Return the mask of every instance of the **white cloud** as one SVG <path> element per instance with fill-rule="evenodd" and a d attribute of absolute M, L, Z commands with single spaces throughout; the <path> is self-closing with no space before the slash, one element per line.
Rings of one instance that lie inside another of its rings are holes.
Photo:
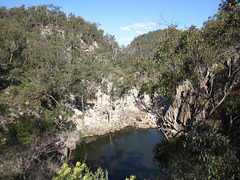
<path fill-rule="evenodd" d="M 132 30 L 128 27 L 121 27 L 119 28 L 123 31 L 130 31 Z"/>
<path fill-rule="evenodd" d="M 136 23 L 132 25 L 129 25 L 130 28 L 137 29 L 151 29 L 156 26 L 157 26 L 157 24 L 153 22 L 144 22 L 142 23 Z"/>
<path fill-rule="evenodd" d="M 136 31 L 137 34 L 142 34 L 144 32 L 140 31 Z"/>
<path fill-rule="evenodd" d="M 157 26 L 157 23 L 153 22 L 144 22 L 140 23 L 135 23 L 131 25 L 129 25 L 125 27 L 121 27 L 119 28 L 123 31 L 131 31 L 131 29 L 139 30 L 143 30 L 152 29 Z"/>
<path fill-rule="evenodd" d="M 133 37 L 124 37 L 122 38 L 121 39 L 121 40 L 126 41 L 131 41 L 135 38 Z"/>

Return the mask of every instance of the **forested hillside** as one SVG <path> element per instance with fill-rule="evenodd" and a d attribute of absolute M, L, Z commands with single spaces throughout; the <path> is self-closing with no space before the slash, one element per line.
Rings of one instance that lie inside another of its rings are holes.
<path fill-rule="evenodd" d="M 148 94 L 151 104 L 145 104 L 141 111 L 150 112 L 156 116 L 159 125 L 159 129 L 166 137 L 165 141 L 157 145 L 154 150 L 156 163 L 160 170 L 166 170 L 168 179 L 239 179 L 239 171 L 240 101 L 240 4 L 238 0 L 226 0 L 220 5 L 218 13 L 205 22 L 200 29 L 193 26 L 181 31 L 175 24 L 163 30 L 153 31 L 135 38 L 131 44 L 125 48 L 120 48 L 112 35 L 105 34 L 98 26 L 72 14 L 67 16 L 59 8 L 52 5 L 34 6 L 26 8 L 24 6 L 8 9 L 4 7 L 0 8 L 0 140 L 1 163 L 0 178 L 20 178 L 24 179 L 35 178 L 48 179 L 57 174 L 54 170 L 61 165 L 63 161 L 58 151 L 61 145 L 59 139 L 59 134 L 71 132 L 77 128 L 71 118 L 73 114 L 71 107 L 75 107 L 82 112 L 83 121 L 87 103 L 94 99 L 97 91 L 103 92 L 109 95 L 113 101 L 127 94 L 132 88 L 136 88 L 140 99 Z M 69 167 L 65 164 L 62 169 Z"/>
<path fill-rule="evenodd" d="M 157 51 L 157 47 L 160 42 L 161 38 L 163 35 L 163 30 L 157 30 L 155 31 L 150 31 L 149 33 L 141 35 L 137 37 L 132 41 L 130 45 L 127 46 L 125 50 L 128 55 L 131 59 L 142 58 L 152 58 L 152 60 L 154 56 Z"/>
<path fill-rule="evenodd" d="M 49 109 L 57 107 L 61 102 L 66 101 L 70 94 L 79 94 L 86 96 L 86 100 L 90 96 L 94 86 L 89 86 L 88 84 L 99 83 L 106 74 L 106 69 L 114 64 L 114 54 L 118 47 L 112 36 L 103 36 L 103 30 L 98 30 L 97 25 L 85 21 L 80 17 L 76 17 L 72 14 L 67 16 L 56 7 L 50 6 L 41 6 L 37 7 L 30 7 L 26 9 L 23 7 L 6 10 L 3 6 L 1 9 L 1 67 L 1 89 L 10 91 L 13 90 L 18 97 L 17 103 L 22 103 L 28 100 L 32 110 Z M 6 101 L 4 107 L 8 106 Z M 1 110 L 4 112 L 7 108 Z M 32 89 L 35 89 L 33 93 Z"/>
<path fill-rule="evenodd" d="M 27 176 L 35 165 L 43 168 L 45 161 L 41 158 L 47 158 L 49 150 L 53 154 L 57 152 L 58 148 L 55 143 L 57 135 L 63 131 L 69 131 L 74 129 L 74 125 L 69 118 L 73 113 L 66 104 L 74 105 L 84 112 L 85 103 L 94 97 L 96 90 L 100 88 L 104 92 L 106 88 L 106 79 L 114 81 L 118 81 L 122 75 L 114 71 L 121 71 L 113 68 L 116 66 L 118 53 L 120 52 L 118 45 L 115 41 L 113 36 L 109 35 L 104 35 L 104 31 L 98 28 L 97 24 L 88 22 L 83 19 L 72 14 L 68 16 L 62 12 L 59 8 L 51 5 L 44 5 L 42 6 L 25 8 L 24 6 L 8 9 L 1 7 L 0 12 L 0 88 L 1 92 L 0 96 L 1 154 L 6 162 L 10 157 L 24 163 L 18 162 L 20 169 L 17 170 L 21 176 Z M 13 155 L 8 156 L 7 153 L 14 152 L 20 148 L 19 154 L 20 158 Z M 30 154 L 35 154 L 33 159 L 27 156 Z M 17 169 L 11 168 L 9 173 L 13 172 Z M 115 92 L 113 88 L 113 96 Z"/>

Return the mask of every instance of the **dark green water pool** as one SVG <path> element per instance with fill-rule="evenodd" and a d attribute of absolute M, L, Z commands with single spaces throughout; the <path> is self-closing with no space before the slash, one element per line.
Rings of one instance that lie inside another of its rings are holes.
<path fill-rule="evenodd" d="M 99 167 L 108 170 L 109 174 L 109 179 L 114 180 L 122 180 L 128 177 L 132 174 L 136 175 L 138 179 L 157 179 L 155 178 L 162 175 L 156 167 L 155 167 L 153 159 L 154 155 L 152 151 L 156 144 L 163 140 L 163 135 L 154 129 L 146 130 L 138 130 L 131 128 L 126 128 L 126 129 L 113 133 L 104 136 L 85 138 L 77 147 L 75 151 L 73 151 L 73 157 L 72 162 L 76 163 L 75 162 L 79 160 L 83 161 L 86 157 L 86 164 L 94 171 Z"/>

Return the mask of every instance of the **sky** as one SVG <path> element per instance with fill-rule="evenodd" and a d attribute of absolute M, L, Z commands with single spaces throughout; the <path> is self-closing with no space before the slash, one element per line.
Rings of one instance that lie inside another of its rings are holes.
<path fill-rule="evenodd" d="M 135 37 L 155 30 L 167 28 L 168 25 L 177 24 L 179 29 L 184 29 L 194 25 L 201 29 L 204 21 L 207 21 L 209 17 L 217 13 L 221 0 L 0 0 L 0 6 L 6 6 L 8 9 L 14 7 L 19 7 L 24 4 L 26 8 L 30 6 L 34 6 L 48 4 L 52 4 L 55 6 L 59 6 L 61 11 L 62 11 L 68 15 L 72 12 L 76 16 L 81 16 L 84 20 L 99 24 L 99 29 L 103 29 L 105 34 L 109 34 L 114 35 L 117 42 L 121 45 L 128 45 Z"/>

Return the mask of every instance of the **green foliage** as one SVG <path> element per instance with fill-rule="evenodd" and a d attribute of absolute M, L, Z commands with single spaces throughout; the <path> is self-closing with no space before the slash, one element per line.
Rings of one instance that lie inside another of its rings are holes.
<path fill-rule="evenodd" d="M 177 30 L 175 26 L 167 28 L 159 45 L 155 58 L 159 65 L 160 76 L 158 84 L 161 90 L 167 88 L 173 98 L 176 95 L 175 90 L 177 86 L 185 81 L 191 82 L 191 90 L 198 95 L 196 100 L 195 100 L 190 122 L 184 130 L 183 134 L 168 141 L 166 140 L 155 147 L 154 151 L 156 160 L 160 169 L 168 169 L 170 178 L 175 179 L 239 179 L 239 142 L 239 89 L 239 29 L 240 7 L 239 1 L 225 1 L 215 16 L 205 23 L 202 29 L 197 29 L 193 26 L 185 30 Z M 206 114 L 210 114 L 212 119 L 213 118 L 222 120 L 222 128 L 224 131 L 219 130 L 220 128 L 215 126 L 206 128 L 206 124 L 200 127 L 200 122 L 206 122 L 210 117 L 206 115 L 206 119 L 198 119 L 199 123 L 194 123 L 197 108 L 200 113 L 205 105 L 206 107 Z M 218 114 L 213 114 L 211 110 L 212 106 L 217 108 L 220 99 L 222 103 L 218 110 Z M 206 105 L 211 98 L 211 105 Z M 210 81 L 208 85 L 204 78 Z"/>
<path fill-rule="evenodd" d="M 180 137 L 173 138 L 169 140 L 169 141 L 165 139 L 161 143 L 157 144 L 153 150 L 154 155 L 154 159 L 159 169 L 164 170 L 170 171 L 170 175 L 172 173 L 174 173 L 179 170 L 179 163 L 182 157 L 184 149 L 184 143 L 185 138 L 184 136 L 180 136 Z"/>
<path fill-rule="evenodd" d="M 91 171 L 90 170 L 85 163 L 83 163 L 77 162 L 73 170 L 69 167 L 67 163 L 64 163 L 59 171 L 57 176 L 52 179 L 55 180 L 74 180 L 78 179 L 93 180 L 91 179 L 98 180 L 107 180 L 108 178 L 108 173 L 107 171 L 105 172 L 100 168 L 97 169 L 97 172 L 94 173 Z"/>
<path fill-rule="evenodd" d="M 74 168 L 68 167 L 70 166 L 66 163 L 63 164 L 58 172 L 57 176 L 53 177 L 52 180 L 75 180 L 79 179 L 88 180 L 108 180 L 108 171 L 105 171 L 105 172 L 99 167 L 95 173 L 91 171 L 90 170 L 85 163 L 77 162 Z M 132 175 L 128 178 L 125 179 L 128 180 L 135 180 L 136 178 L 136 176 Z"/>
<path fill-rule="evenodd" d="M 25 145 L 30 144 L 32 139 L 38 135 L 43 134 L 43 132 L 50 131 L 54 126 L 53 117 L 49 118 L 51 117 L 46 118 L 47 115 L 44 116 L 46 117 L 38 118 L 37 117 L 25 114 L 24 114 L 17 118 L 11 123 L 8 123 L 7 126 L 8 131 L 6 132 L 5 137 L 7 137 L 7 144 L 10 145 L 14 145 L 18 144 Z"/>
<path fill-rule="evenodd" d="M 228 118 L 228 117 L 232 116 L 234 117 L 239 116 L 240 111 L 239 106 L 240 108 L 240 92 L 238 91 L 233 91 L 226 99 L 222 105 L 221 104 L 220 111 L 222 116 L 224 116 L 224 118 Z"/>
<path fill-rule="evenodd" d="M 8 9 L 4 7 L 0 7 L 0 29 L 1 33 L 0 40 L 0 122 L 0 143 L 1 147 L 11 146 L 9 147 L 34 148 L 29 146 L 35 140 L 41 139 L 39 141 L 44 143 L 45 134 L 50 133 L 57 133 L 74 130 L 75 126 L 71 119 L 73 113 L 69 108 L 77 107 L 83 110 L 88 101 L 94 98 L 98 88 L 105 89 L 106 94 L 108 92 L 107 85 L 101 82 L 108 82 L 111 80 L 120 82 L 119 78 L 125 76 L 118 62 L 121 53 L 113 35 L 104 35 L 104 31 L 98 29 L 98 24 L 88 22 L 83 19 L 72 14 L 68 16 L 59 9 L 61 8 L 51 5 L 33 6 L 26 8 L 24 6 Z M 114 82 L 115 89 L 118 95 L 126 92 L 131 87 L 126 84 L 120 83 L 121 91 L 118 90 L 118 84 Z M 109 69 L 118 69 L 118 74 Z M 98 170 L 100 180 L 103 173 Z M 132 79 L 126 78 L 127 83 Z M 97 177 L 97 175 L 92 175 L 92 177 Z"/>
<path fill-rule="evenodd" d="M 1 72 L 0 76 L 1 86 L 0 102 L 1 106 L 0 112 L 3 116 L 7 117 L 6 113 L 10 113 L 9 107 L 18 107 L 24 112 L 34 113 L 40 116 L 47 114 L 59 116 L 65 114 L 58 111 L 58 108 L 69 102 L 76 104 L 78 100 L 82 98 L 85 103 L 90 99 L 94 98 L 97 88 L 101 85 L 103 78 L 109 74 L 108 68 L 113 65 L 112 61 L 113 57 L 117 54 L 118 46 L 113 37 L 108 35 L 104 36 L 102 30 L 98 30 L 97 24 L 88 22 L 83 19 L 72 14 L 67 17 L 59 8 L 52 5 L 45 5 L 37 7 L 33 6 L 26 9 L 25 6 L 8 9 L 1 7 L 0 12 L 1 17 L 0 22 L 0 28 L 2 35 L 0 38 L 0 66 Z M 61 119 L 56 116 L 55 121 L 58 124 L 64 124 L 64 122 L 57 122 Z M 70 96 L 74 96 L 76 102 L 72 102 Z M 7 93 L 10 100 L 5 99 Z M 17 112 L 11 112 L 17 115 Z"/>
<path fill-rule="evenodd" d="M 154 56 L 157 50 L 157 45 L 158 45 L 160 41 L 160 36 L 161 38 L 163 34 L 163 30 L 158 30 L 154 31 L 150 31 L 149 33 L 141 35 L 135 38 L 128 47 L 126 47 L 125 51 L 129 54 L 129 58 L 133 59 L 133 60 L 137 58 L 146 58 L 153 59 Z"/>
<path fill-rule="evenodd" d="M 127 180 L 135 180 L 136 178 L 136 176 L 134 175 L 130 175 L 130 177 L 128 178 L 125 179 Z"/>
<path fill-rule="evenodd" d="M 240 128 L 239 130 L 240 124 L 240 108 L 239 110 L 240 104 L 240 94 L 238 90 L 232 92 L 231 93 L 226 99 L 223 104 L 219 107 L 219 118 L 221 119 L 222 123 L 222 127 L 227 135 L 233 140 L 231 141 L 237 145 L 235 146 L 237 146 L 240 139 Z"/>
<path fill-rule="evenodd" d="M 193 26 L 186 30 L 185 31 L 177 30 L 175 26 L 172 26 L 165 30 L 165 33 L 158 47 L 158 50 L 155 58 L 158 63 L 158 68 L 161 74 L 159 80 L 158 84 L 161 89 L 168 89 L 169 95 L 174 96 L 176 87 L 180 84 L 186 80 L 190 80 L 195 87 L 193 88 L 199 89 L 200 83 L 197 78 L 198 76 L 197 72 L 201 69 L 207 68 L 207 66 L 211 66 L 209 59 L 210 55 L 207 53 L 211 52 L 203 42 L 201 35 L 201 31 Z"/>
<path fill-rule="evenodd" d="M 223 50 L 231 45 L 234 46 L 238 46 L 238 44 L 240 37 L 239 31 L 240 25 L 239 20 L 238 20 L 240 15 L 239 12 L 240 5 L 238 0 L 231 0 L 229 1 L 224 1 L 220 8 L 219 7 L 219 12 L 212 18 L 204 24 L 204 29 L 208 30 L 208 33 L 206 30 L 205 34 L 210 37 L 207 39 L 206 40 L 213 45 L 217 45 L 222 47 L 224 49 Z"/>
<path fill-rule="evenodd" d="M 156 162 L 158 163 L 158 167 L 162 170 L 169 170 L 169 174 L 171 178 L 176 179 L 180 179 L 184 177 L 186 179 L 229 179 L 233 177 L 237 178 L 240 171 L 239 166 L 239 161 L 236 156 L 236 148 L 231 144 L 229 139 L 220 132 L 209 128 L 204 128 L 199 130 L 196 134 L 191 140 L 187 140 L 183 135 L 177 138 L 172 139 L 169 141 L 165 141 L 157 145 L 154 150 L 155 158 Z M 188 150 L 186 153 L 186 146 L 187 146 Z"/>
<path fill-rule="evenodd" d="M 0 95 L 0 117 L 1 115 L 5 115 L 7 112 L 8 114 L 10 103 L 11 102 L 10 99 L 5 96 L 6 97 L 1 97 Z"/>
<path fill-rule="evenodd" d="M 191 161 L 190 165 L 195 168 L 193 168 L 195 172 L 196 177 L 202 178 L 213 179 L 229 179 L 233 177 L 237 179 L 240 171 L 239 166 L 239 161 L 236 157 L 236 150 L 230 143 L 230 139 L 215 130 L 209 130 L 204 130 L 197 132 L 196 137 L 192 140 L 191 144 L 190 155 Z"/>

